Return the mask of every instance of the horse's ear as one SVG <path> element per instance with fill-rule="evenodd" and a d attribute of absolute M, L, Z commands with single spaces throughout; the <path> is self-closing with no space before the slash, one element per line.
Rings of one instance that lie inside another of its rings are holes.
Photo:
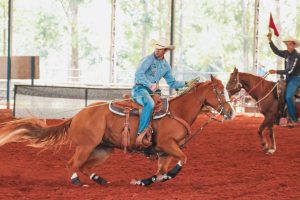
<path fill-rule="evenodd" d="M 238 70 L 235 66 L 234 69 L 233 73 L 238 73 Z"/>
<path fill-rule="evenodd" d="M 211 73 L 210 78 L 211 76 L 211 81 L 214 81 L 215 79 L 215 78 Z"/>

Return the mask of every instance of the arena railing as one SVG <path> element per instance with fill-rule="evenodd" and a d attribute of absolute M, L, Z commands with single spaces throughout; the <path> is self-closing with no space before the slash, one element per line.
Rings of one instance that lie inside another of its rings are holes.
<path fill-rule="evenodd" d="M 116 88 L 78 87 L 54 86 L 47 86 L 15 85 L 14 94 L 14 102 L 13 113 L 15 117 L 20 118 L 31 116 L 42 118 L 50 118 L 54 119 L 63 118 L 68 118 L 73 116 L 86 106 L 92 103 L 101 101 L 103 102 L 107 102 L 111 100 L 123 98 L 122 97 L 123 94 L 131 94 L 131 88 Z"/>

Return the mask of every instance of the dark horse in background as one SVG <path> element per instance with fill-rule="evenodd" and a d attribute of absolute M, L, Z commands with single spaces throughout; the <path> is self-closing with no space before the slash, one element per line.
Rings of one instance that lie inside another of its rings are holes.
<path fill-rule="evenodd" d="M 73 185 L 83 186 L 76 172 L 81 172 L 95 182 L 99 184 L 107 184 L 106 180 L 92 172 L 92 168 L 104 162 L 112 153 L 114 148 L 122 149 L 122 132 L 124 128 L 125 117 L 116 114 L 111 112 L 108 104 L 100 104 L 95 103 L 82 110 L 72 118 L 65 121 L 57 125 L 49 126 L 44 123 L 40 120 L 33 118 L 14 121 L 7 124 L 0 130 L 0 146 L 10 142 L 29 141 L 31 146 L 36 147 L 47 148 L 60 145 L 71 142 L 76 145 L 75 153 L 68 162 L 68 167 Z M 188 140 L 191 136 L 185 125 L 174 118 L 174 116 L 180 118 L 190 126 L 195 120 L 205 106 L 210 106 L 222 114 L 225 118 L 231 119 L 233 110 L 228 102 L 226 102 L 224 95 L 224 87 L 221 81 L 212 76 L 210 81 L 195 84 L 185 92 L 169 101 L 169 114 L 162 118 L 158 119 L 152 121 L 152 126 L 156 133 L 154 136 L 155 144 L 155 150 L 163 153 L 159 154 L 157 171 L 155 175 L 149 178 L 141 180 L 133 180 L 132 184 L 143 186 L 149 185 L 158 181 L 166 181 L 175 177 L 182 168 L 187 163 L 187 157 L 183 152 L 180 146 Z M 129 122 L 130 126 L 129 149 L 134 150 L 137 130 L 138 126 L 138 116 L 131 116 Z M 168 171 L 169 166 L 172 159 L 178 160 L 177 164 L 172 170 Z"/>
<path fill-rule="evenodd" d="M 248 73 L 244 73 L 238 72 L 238 68 L 234 68 L 234 71 L 230 75 L 229 81 L 226 86 L 226 90 L 227 90 L 230 97 L 235 94 L 239 92 L 243 88 L 247 93 L 251 91 L 249 95 L 255 100 L 257 101 L 257 105 L 259 109 L 260 113 L 264 114 L 264 119 L 262 123 L 259 127 L 258 131 L 263 149 L 266 153 L 271 154 L 275 153 L 276 149 L 275 135 L 273 130 L 273 126 L 278 119 L 280 118 L 279 113 L 279 98 L 277 92 L 277 87 L 275 86 L 275 82 L 265 80 L 261 77 L 253 75 Z M 271 145 L 268 144 L 263 134 L 264 128 L 268 128 L 269 132 L 269 136 L 271 143 Z M 298 117 L 300 113 L 300 111 L 298 108 Z"/>

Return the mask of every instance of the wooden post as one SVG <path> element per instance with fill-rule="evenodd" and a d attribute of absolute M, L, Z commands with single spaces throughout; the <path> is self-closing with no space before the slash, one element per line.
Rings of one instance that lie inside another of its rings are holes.
<path fill-rule="evenodd" d="M 174 44 L 175 24 L 175 0 L 171 0 L 171 16 L 170 33 L 170 44 L 172 45 Z M 173 55 L 174 57 L 173 51 L 170 51 L 170 65 L 173 69 L 173 62 L 174 60 Z M 172 93 L 172 89 L 170 87 L 169 91 L 169 95 L 173 94 Z"/>
<path fill-rule="evenodd" d="M 11 72 L 11 54 L 12 36 L 12 25 L 13 9 L 12 11 L 13 4 L 13 0 L 8 0 L 8 40 L 7 45 L 8 43 L 7 62 L 7 100 L 7 109 L 10 109 L 10 90 Z"/>

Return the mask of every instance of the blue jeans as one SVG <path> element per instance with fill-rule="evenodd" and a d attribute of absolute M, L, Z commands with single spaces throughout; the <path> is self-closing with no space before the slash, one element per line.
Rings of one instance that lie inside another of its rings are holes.
<path fill-rule="evenodd" d="M 300 88 L 300 77 L 293 76 L 291 77 L 290 77 L 288 82 L 285 97 L 286 101 L 289 115 L 290 115 L 291 119 L 295 122 L 297 122 L 298 121 L 296 112 L 296 108 L 293 101 L 293 98 L 298 88 L 299 86 Z"/>
<path fill-rule="evenodd" d="M 152 94 L 152 91 L 149 89 L 143 86 L 137 85 L 139 86 L 134 86 L 132 90 L 132 96 L 135 102 L 143 106 L 142 112 L 140 117 L 138 131 L 138 135 L 142 133 L 142 131 L 146 129 L 149 125 L 153 109 L 155 104 L 150 94 Z"/>

